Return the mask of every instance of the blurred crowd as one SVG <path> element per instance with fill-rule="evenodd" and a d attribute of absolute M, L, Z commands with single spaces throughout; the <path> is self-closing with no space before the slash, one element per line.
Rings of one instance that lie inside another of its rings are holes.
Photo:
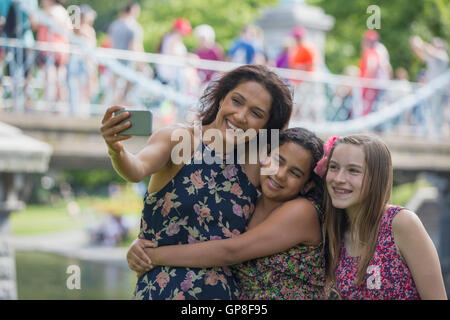
<path fill-rule="evenodd" d="M 408 72 L 405 68 L 392 69 L 388 49 L 383 44 L 376 30 L 368 30 L 362 35 L 359 65 L 345 67 L 343 75 L 380 81 L 366 87 L 346 85 L 333 86 L 330 98 L 330 89 L 322 84 L 298 80 L 286 80 L 293 87 L 295 98 L 294 116 L 318 121 L 327 120 L 335 121 L 357 118 L 371 113 L 413 91 Z M 162 54 L 185 58 L 235 62 L 241 64 L 263 64 L 274 67 L 299 70 L 307 72 L 327 72 L 323 53 L 311 40 L 305 27 L 296 26 L 287 34 L 277 56 L 269 58 L 266 53 L 263 32 L 257 25 L 246 25 L 226 49 L 217 42 L 214 28 L 206 24 L 193 27 L 187 19 L 179 17 L 172 22 L 172 26 L 160 39 L 157 51 Z M 46 84 L 42 96 L 46 101 L 64 102 L 71 107 L 65 112 L 89 115 L 89 104 L 95 103 L 132 105 L 133 84 L 112 72 L 87 55 L 64 52 L 39 51 L 33 62 L 41 70 Z M 62 35 L 39 23 L 39 20 L 22 12 L 17 13 L 18 8 L 12 0 L 2 0 L 0 6 L 0 28 L 4 37 L 22 39 L 31 47 L 35 40 L 56 44 L 59 48 L 70 45 L 68 34 L 72 33 L 81 38 L 83 45 L 94 48 L 98 41 L 94 24 L 97 13 L 88 5 L 80 5 L 80 18 L 76 25 L 64 6 L 64 0 L 26 0 L 22 1 L 30 8 L 41 8 L 66 35 Z M 216 75 L 216 70 L 196 69 L 189 64 L 183 65 L 137 63 L 131 60 L 118 59 L 121 64 L 188 95 L 197 96 Z M 107 37 L 100 43 L 99 47 L 144 52 L 144 30 L 138 21 L 141 9 L 138 2 L 129 2 L 118 14 L 107 30 Z M 426 67 L 415 81 L 426 84 L 447 69 L 449 60 L 446 41 L 436 37 L 429 44 L 416 35 L 410 38 L 410 48 L 418 58 L 424 61 Z M 190 53 L 184 42 L 185 37 L 193 34 L 197 40 L 197 48 Z M 383 88 L 383 80 L 398 80 L 396 89 L 390 91 Z M 424 115 L 417 112 L 408 116 L 408 122 L 423 121 Z M 0 65 L 5 59 L 7 50 L 0 49 Z M 25 91 L 30 79 L 30 72 L 26 72 Z M 20 57 L 16 54 L 15 59 L 26 61 L 27 53 Z M 7 76 L 11 68 L 5 67 L 2 72 Z M 438 103 L 448 105 L 447 97 Z M 106 87 L 113 95 L 105 94 Z M 449 112 L 446 107 L 442 112 Z"/>

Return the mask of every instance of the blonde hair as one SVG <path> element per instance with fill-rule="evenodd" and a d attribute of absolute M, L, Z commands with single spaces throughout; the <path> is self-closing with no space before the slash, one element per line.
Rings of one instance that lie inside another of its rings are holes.
<path fill-rule="evenodd" d="M 329 162 L 336 147 L 341 144 L 348 144 L 361 147 L 364 153 L 365 159 L 365 167 L 361 195 L 361 205 L 358 213 L 355 218 L 354 225 L 355 229 L 351 230 L 353 243 L 359 244 L 362 249 L 358 267 L 356 283 L 361 285 L 369 265 L 375 252 L 381 219 L 384 214 L 389 201 L 391 194 L 393 179 L 393 174 L 391 156 L 389 149 L 381 139 L 366 135 L 350 135 L 336 140 L 328 158 L 327 170 L 325 176 L 327 175 Z M 324 189 L 324 199 L 325 219 L 323 227 L 327 245 L 327 280 L 334 282 L 336 271 L 339 261 L 342 241 L 344 234 L 349 228 L 349 221 L 344 209 L 340 209 L 333 207 L 329 193 L 326 187 Z"/>

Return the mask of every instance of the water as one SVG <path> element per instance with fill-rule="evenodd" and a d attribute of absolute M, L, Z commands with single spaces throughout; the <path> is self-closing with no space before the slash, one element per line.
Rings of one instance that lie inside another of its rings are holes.
<path fill-rule="evenodd" d="M 137 279 L 134 273 L 125 266 L 94 262 L 76 259 L 49 253 L 38 252 L 34 251 L 15 251 L 18 298 L 20 300 L 56 300 L 108 300 L 112 299 L 125 300 L 131 299 L 135 284 Z M 75 265 L 80 267 L 80 289 L 68 289 L 67 284 L 67 280 L 73 273 L 69 274 L 65 272 L 70 265 Z"/>

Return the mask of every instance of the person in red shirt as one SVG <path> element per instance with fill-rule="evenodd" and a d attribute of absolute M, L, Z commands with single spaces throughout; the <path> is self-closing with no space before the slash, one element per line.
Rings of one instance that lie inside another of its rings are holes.
<path fill-rule="evenodd" d="M 294 45 L 290 55 L 289 62 L 289 67 L 292 69 L 296 69 L 306 71 L 314 71 L 316 63 L 316 55 L 314 46 L 310 42 L 305 41 L 306 29 L 302 27 L 296 27 L 292 30 L 291 35 L 295 41 L 295 45 Z"/>
<path fill-rule="evenodd" d="M 361 78 L 378 79 L 384 79 L 388 80 L 390 78 L 392 71 L 390 66 L 388 53 L 384 46 L 379 41 L 379 34 L 374 30 L 368 30 L 364 33 L 362 47 L 362 55 L 359 64 Z M 380 90 L 375 88 L 362 88 L 362 95 L 363 105 L 362 116 L 366 115 L 374 111 L 374 104 L 380 94 Z"/>

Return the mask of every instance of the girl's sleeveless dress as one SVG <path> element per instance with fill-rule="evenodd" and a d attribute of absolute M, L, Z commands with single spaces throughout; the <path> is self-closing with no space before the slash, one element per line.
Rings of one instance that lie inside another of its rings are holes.
<path fill-rule="evenodd" d="M 345 300 L 418 300 L 420 297 L 409 269 L 403 258 L 401 257 L 395 244 L 392 229 L 392 222 L 397 213 L 404 208 L 393 206 L 388 208 L 382 219 L 378 236 L 375 253 L 373 257 L 361 286 L 357 286 L 354 282 L 356 278 L 358 267 L 359 257 L 353 257 L 348 255 L 343 241 L 341 247 L 340 260 L 336 272 L 336 287 L 340 297 Z"/>
<path fill-rule="evenodd" d="M 254 209 L 257 191 L 234 157 L 233 164 L 227 164 L 221 158 L 219 163 L 207 164 L 203 161 L 193 161 L 205 147 L 202 141 L 196 150 L 190 164 L 185 164 L 173 179 L 158 192 L 145 195 L 143 213 L 139 237 L 154 241 L 159 246 L 194 243 L 196 242 L 229 238 L 244 232 L 248 220 Z M 158 266 L 139 278 L 136 287 L 133 299 L 202 299 L 238 299 L 240 291 L 230 270 L 226 267 L 204 268 L 191 268 Z M 207 149 L 214 158 L 214 151 Z"/>

